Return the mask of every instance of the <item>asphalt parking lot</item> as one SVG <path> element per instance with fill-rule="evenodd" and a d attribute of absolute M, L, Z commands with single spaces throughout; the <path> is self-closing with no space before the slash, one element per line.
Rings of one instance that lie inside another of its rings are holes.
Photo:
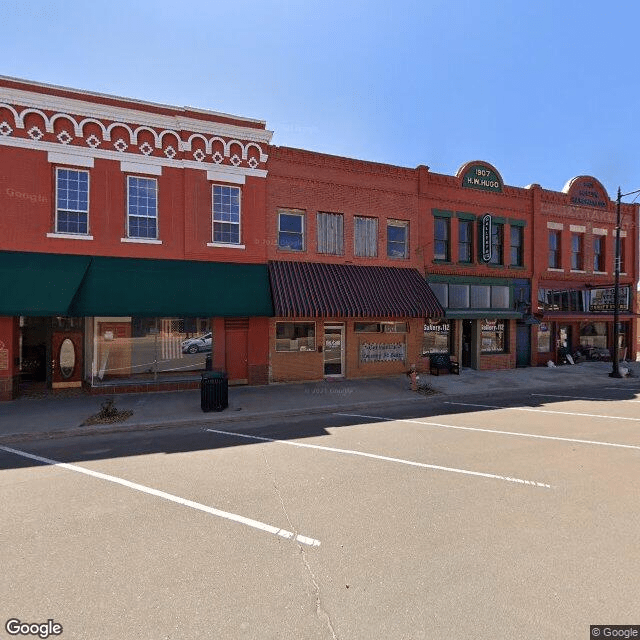
<path fill-rule="evenodd" d="M 10 444 L 0 447 L 4 574 L 1 596 L 3 618 L 42 623 L 50 618 L 64 627 L 62 638 L 386 638 L 588 638 L 591 624 L 639 624 L 640 560 L 638 550 L 640 479 L 640 389 L 603 386 L 586 390 L 561 389 L 540 393 L 495 394 L 482 398 L 443 398 L 426 413 L 423 407 L 393 407 L 261 424 L 245 430 L 240 423 Z"/>

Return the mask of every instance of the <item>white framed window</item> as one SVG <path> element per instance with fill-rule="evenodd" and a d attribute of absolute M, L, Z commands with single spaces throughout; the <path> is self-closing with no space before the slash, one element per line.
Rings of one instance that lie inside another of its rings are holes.
<path fill-rule="evenodd" d="M 56 233 L 78 235 L 89 235 L 89 172 L 84 170 L 61 168 L 56 168 L 56 205 L 55 228 Z"/>
<path fill-rule="evenodd" d="M 388 220 L 387 225 L 387 256 L 390 258 L 396 258 L 403 259 L 408 257 L 408 241 L 409 223 L 406 221 Z"/>
<path fill-rule="evenodd" d="M 158 234 L 157 179 L 135 176 L 127 176 L 127 238 L 157 239 Z"/>
<path fill-rule="evenodd" d="M 354 255 L 360 257 L 377 257 L 378 253 L 378 219 L 376 218 L 355 216 L 354 219 Z"/>
<path fill-rule="evenodd" d="M 212 201 L 213 219 L 213 243 L 218 244 L 222 244 L 239 245 L 241 234 L 241 191 L 239 187 L 219 185 L 213 185 Z"/>
<path fill-rule="evenodd" d="M 304 213 L 292 211 L 280 211 L 278 214 L 278 248 L 293 251 L 304 251 L 305 247 L 304 238 Z"/>
<path fill-rule="evenodd" d="M 337 255 L 344 255 L 344 222 L 342 214 L 317 212 L 317 231 L 318 253 Z"/>

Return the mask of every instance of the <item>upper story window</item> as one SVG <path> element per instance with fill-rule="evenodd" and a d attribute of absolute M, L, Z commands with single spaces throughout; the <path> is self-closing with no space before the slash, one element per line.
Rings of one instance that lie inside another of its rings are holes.
<path fill-rule="evenodd" d="M 524 266 L 524 231 L 523 227 L 517 226 L 510 226 L 510 265 L 520 267 Z"/>
<path fill-rule="evenodd" d="M 561 236 L 559 231 L 555 230 L 550 230 L 548 233 L 548 243 L 549 247 L 548 262 L 548 267 L 554 269 L 561 269 Z"/>
<path fill-rule="evenodd" d="M 450 259 L 450 222 L 449 218 L 439 217 L 434 217 L 434 259 L 438 260 L 449 261 Z"/>
<path fill-rule="evenodd" d="M 302 212 L 282 211 L 278 213 L 278 248 L 293 251 L 303 251 L 305 246 L 304 241 L 304 215 Z"/>
<path fill-rule="evenodd" d="M 581 271 L 584 267 L 584 251 L 583 234 L 579 233 L 573 233 L 571 237 L 571 269 Z"/>
<path fill-rule="evenodd" d="M 326 213 L 319 212 L 317 215 L 317 239 L 318 253 L 337 255 L 344 255 L 344 222 L 342 214 Z"/>
<path fill-rule="evenodd" d="M 378 222 L 377 218 L 362 217 L 356 216 L 354 219 L 354 255 L 360 257 L 377 257 L 378 253 Z"/>
<path fill-rule="evenodd" d="M 492 248 L 490 264 L 499 265 L 503 264 L 504 231 L 504 225 L 501 223 L 494 223 L 492 224 L 491 237 L 491 244 Z"/>
<path fill-rule="evenodd" d="M 225 244 L 240 244 L 240 224 L 241 218 L 240 199 L 240 188 L 236 187 L 217 185 L 213 185 L 213 242 Z"/>
<path fill-rule="evenodd" d="M 408 243 L 409 223 L 406 221 L 395 221 L 389 220 L 387 224 L 387 256 L 390 258 L 407 258 L 409 253 L 408 250 Z"/>
<path fill-rule="evenodd" d="M 599 235 L 594 235 L 593 240 L 593 268 L 594 272 L 605 272 L 605 236 Z"/>
<path fill-rule="evenodd" d="M 76 234 L 88 235 L 89 230 L 88 224 L 89 204 L 89 171 L 61 168 L 56 168 L 56 214 L 55 229 L 57 233 Z"/>
<path fill-rule="evenodd" d="M 129 238 L 156 239 L 158 234 L 157 180 L 151 178 L 127 176 L 127 233 Z"/>
<path fill-rule="evenodd" d="M 473 231 L 474 223 L 470 220 L 460 219 L 458 223 L 458 261 L 464 263 L 471 263 L 473 260 Z"/>

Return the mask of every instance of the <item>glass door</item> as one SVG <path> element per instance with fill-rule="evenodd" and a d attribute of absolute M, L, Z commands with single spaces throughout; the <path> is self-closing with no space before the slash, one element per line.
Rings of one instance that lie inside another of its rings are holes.
<path fill-rule="evenodd" d="M 324 324 L 324 376 L 344 376 L 344 325 L 328 324 Z"/>

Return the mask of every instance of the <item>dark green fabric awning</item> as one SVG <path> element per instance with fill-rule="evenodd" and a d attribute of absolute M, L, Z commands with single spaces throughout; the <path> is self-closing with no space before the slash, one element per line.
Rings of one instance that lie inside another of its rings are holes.
<path fill-rule="evenodd" d="M 91 261 L 90 257 L 82 256 L 0 251 L 0 315 L 9 316 L 64 316 L 71 315 L 69 310 L 73 299 L 80 286 Z"/>
<path fill-rule="evenodd" d="M 208 317 L 226 317 L 273 316 L 273 311 L 267 265 L 219 263 L 195 261 L 163 260 L 98 257 L 0 251 L 0 315 L 50 316 L 59 315 L 80 317 L 93 316 Z"/>
<path fill-rule="evenodd" d="M 222 317 L 269 316 L 273 314 L 268 274 L 266 265 L 256 265 L 186 261 L 93 257 L 84 280 L 71 307 L 72 316 L 145 316 Z"/>

